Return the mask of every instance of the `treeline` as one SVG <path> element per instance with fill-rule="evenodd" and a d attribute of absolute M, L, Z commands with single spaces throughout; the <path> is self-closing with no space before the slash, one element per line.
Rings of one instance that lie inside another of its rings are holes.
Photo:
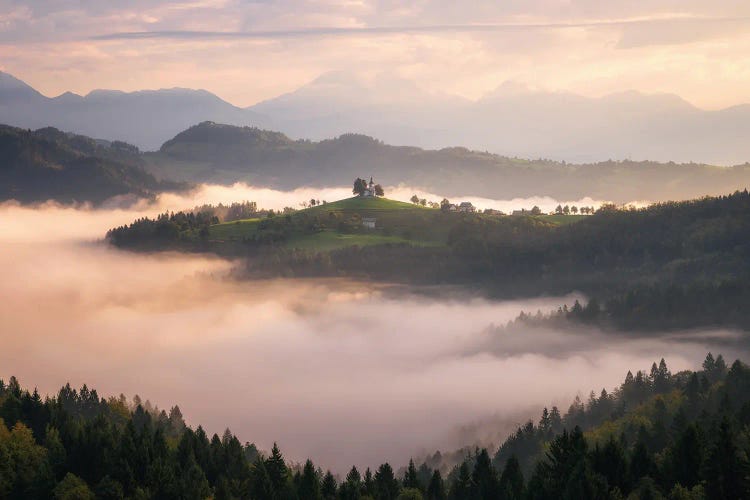
<path fill-rule="evenodd" d="M 640 331 L 664 331 L 710 325 L 750 329 L 750 313 L 744 305 L 750 303 L 750 281 L 728 278 L 709 283 L 671 284 L 653 284 L 636 286 L 626 292 L 609 295 L 603 303 L 594 297 L 582 304 L 577 299 L 572 307 L 562 306 L 556 310 L 545 314 L 538 310 L 535 314 L 523 312 L 507 326 L 512 328 L 516 323 L 539 327 L 551 327 L 565 329 L 575 329 L 581 326 L 595 326 L 604 330 L 625 332 Z"/>
<path fill-rule="evenodd" d="M 177 406 L 167 413 L 137 400 L 130 404 L 124 397 L 104 399 L 85 386 L 79 392 L 65 385 L 55 397 L 42 399 L 36 391 L 23 390 L 15 378 L 0 384 L 0 498 L 119 499 L 125 498 L 302 500 L 375 499 L 475 500 L 668 498 L 673 500 L 747 498 L 750 493 L 750 368 L 736 360 L 729 369 L 721 356 L 715 358 L 709 353 L 701 371 L 672 374 L 663 359 L 648 372 L 628 373 L 624 383 L 611 393 L 591 394 L 585 404 L 577 397 L 563 417 L 557 408 L 544 410 L 538 423 L 528 422 L 502 444 L 493 458 L 486 449 L 477 450 L 444 475 L 438 463 L 410 464 L 398 477 L 388 462 L 362 473 L 354 466 L 342 480 L 307 461 L 302 465 L 287 462 L 276 444 L 266 456 L 250 444 L 243 445 L 229 430 L 209 438 L 203 429 L 187 427 Z"/>
<path fill-rule="evenodd" d="M 152 219 L 147 217 L 140 218 L 130 224 L 111 229 L 106 234 L 106 239 L 115 246 L 126 248 L 149 249 L 158 250 L 167 249 L 182 241 L 207 240 L 209 236 L 209 226 L 219 222 L 218 217 L 207 211 L 196 212 L 185 212 L 181 211 L 176 213 L 165 212 Z"/>
<path fill-rule="evenodd" d="M 720 354 L 716 359 L 709 352 L 700 371 L 672 374 L 663 360 L 653 364 L 649 372 L 628 373 L 623 384 L 612 392 L 590 393 L 586 402 L 577 397 L 563 416 L 558 408 L 544 409 L 538 422 L 529 421 L 506 440 L 491 460 L 486 450 L 476 450 L 448 474 L 450 498 L 569 499 L 710 499 L 747 498 L 750 493 L 750 463 L 748 459 L 750 430 L 750 368 L 737 360 L 729 369 Z"/>
<path fill-rule="evenodd" d="M 244 201 L 242 202 L 234 202 L 228 205 L 220 203 L 216 205 L 210 204 L 206 204 L 195 207 L 191 212 L 195 214 L 201 213 L 208 214 L 212 217 L 216 217 L 219 222 L 226 222 L 268 216 L 269 210 L 258 209 L 257 203 L 253 201 Z"/>

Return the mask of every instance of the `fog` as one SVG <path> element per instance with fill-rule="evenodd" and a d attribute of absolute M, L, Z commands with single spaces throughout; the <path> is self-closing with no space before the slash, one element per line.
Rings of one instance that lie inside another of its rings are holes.
<path fill-rule="evenodd" d="M 288 207 L 300 209 L 302 203 L 313 199 L 330 202 L 353 196 L 350 186 L 321 188 L 300 188 L 289 191 L 284 191 L 253 186 L 243 183 L 236 183 L 230 186 L 210 184 L 203 184 L 188 193 L 166 193 L 159 195 L 155 201 L 150 203 L 142 202 L 131 207 L 131 209 L 147 212 L 162 209 L 175 210 L 179 208 L 191 208 L 197 205 L 206 204 L 228 203 L 244 200 L 256 201 L 260 208 L 279 210 Z M 491 199 L 460 193 L 434 193 L 410 186 L 385 186 L 386 198 L 409 202 L 412 196 L 416 194 L 419 198 L 439 203 L 444 197 L 453 202 L 470 201 L 479 209 L 488 208 L 510 213 L 514 210 L 524 209 L 528 210 L 537 205 L 543 212 L 552 212 L 557 205 L 593 206 L 597 208 L 608 200 L 599 200 L 588 197 L 576 200 L 558 200 L 547 196 L 507 199 Z M 631 201 L 631 205 L 640 206 L 647 205 L 649 201 Z"/>
<path fill-rule="evenodd" d="M 578 295 L 496 303 L 452 289 L 428 294 L 395 286 L 336 280 L 284 280 L 237 282 L 228 278 L 232 263 L 212 257 L 174 254 L 143 255 L 117 251 L 98 240 L 108 227 L 125 223 L 139 214 L 215 201 L 215 187 L 204 187 L 203 194 L 190 199 L 160 198 L 154 206 L 141 204 L 131 209 L 96 210 L 46 205 L 30 208 L 7 204 L 0 207 L 0 344 L 0 377 L 18 376 L 22 384 L 52 395 L 65 381 L 77 386 L 86 383 L 102 395 L 137 394 L 164 409 L 177 403 L 191 426 L 203 425 L 211 434 L 229 428 L 241 438 L 267 450 L 275 440 L 291 460 L 312 459 L 342 474 L 350 465 L 373 466 L 387 459 L 399 467 L 411 456 L 473 444 L 466 440 L 499 439 L 512 425 L 538 413 L 542 406 L 557 403 L 565 408 L 576 394 L 617 386 L 629 369 L 647 369 L 653 361 L 665 356 L 672 371 L 698 367 L 707 350 L 721 351 L 730 359 L 739 352 L 731 332 L 693 332 L 654 339 L 606 335 L 600 332 L 502 331 L 492 327 L 514 319 L 520 311 L 550 310 L 576 299 Z M 282 206 L 308 192 L 278 193 L 257 190 L 247 195 L 261 206 Z M 334 191 L 314 194 L 316 198 L 340 196 Z"/>

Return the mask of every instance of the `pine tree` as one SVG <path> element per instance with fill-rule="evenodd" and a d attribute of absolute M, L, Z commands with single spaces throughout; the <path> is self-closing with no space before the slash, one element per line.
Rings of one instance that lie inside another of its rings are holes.
<path fill-rule="evenodd" d="M 498 494 L 498 478 L 488 453 L 486 449 L 482 449 L 477 455 L 472 475 L 472 490 L 474 498 L 496 498 Z"/>
<path fill-rule="evenodd" d="M 601 449 L 597 443 L 592 453 L 592 459 L 594 471 L 603 476 L 611 487 L 617 487 L 622 491 L 626 490 L 627 484 L 627 460 L 623 446 L 612 437 L 607 442 Z"/>
<path fill-rule="evenodd" d="M 392 467 L 387 463 L 383 463 L 378 469 L 374 477 L 375 498 L 378 500 L 392 500 L 397 497 L 399 490 L 399 485 L 394 475 Z"/>
<path fill-rule="evenodd" d="M 357 468 L 353 466 L 349 473 L 347 475 L 345 481 L 341 484 L 339 495 L 342 500 L 355 500 L 361 497 L 363 488 L 360 474 Z"/>
<path fill-rule="evenodd" d="M 323 479 L 321 486 L 321 495 L 324 500 L 335 500 L 337 495 L 338 486 L 336 480 L 330 471 L 327 471 Z"/>
<path fill-rule="evenodd" d="M 265 462 L 265 467 L 267 471 L 275 492 L 279 493 L 284 490 L 288 477 L 286 464 L 285 464 L 284 459 L 276 443 L 274 443 L 272 448 L 271 455 Z"/>
<path fill-rule="evenodd" d="M 274 487 L 266 467 L 265 461 L 259 456 L 251 468 L 249 490 L 250 488 L 250 497 L 259 500 L 273 500 L 275 493 Z"/>
<path fill-rule="evenodd" d="M 519 461 L 513 454 L 507 461 L 500 478 L 499 488 L 500 498 L 504 500 L 522 500 L 524 493 L 524 480 Z"/>
<path fill-rule="evenodd" d="M 634 447 L 630 462 L 630 469 L 631 481 L 636 484 L 642 477 L 650 476 L 653 469 L 653 464 L 644 440 L 639 439 Z"/>
<path fill-rule="evenodd" d="M 319 500 L 321 497 L 321 490 L 319 480 L 312 461 L 308 459 L 305 463 L 300 479 L 298 490 L 298 494 L 301 499 L 310 500 Z"/>
<path fill-rule="evenodd" d="M 701 444 L 697 428 L 691 424 L 686 428 L 677 441 L 674 446 L 672 456 L 672 469 L 674 473 L 674 479 L 683 486 L 690 488 L 699 483 L 702 461 L 703 448 Z"/>
<path fill-rule="evenodd" d="M 403 484 L 404 488 L 410 488 L 417 489 L 421 491 L 423 488 L 419 481 L 416 468 L 412 458 L 410 459 L 409 464 L 405 473 Z"/>
<path fill-rule="evenodd" d="M 471 499 L 472 493 L 472 482 L 471 477 L 467 463 L 464 461 L 459 468 L 458 475 L 451 488 L 450 493 L 451 500 L 467 500 Z"/>
<path fill-rule="evenodd" d="M 445 490 L 445 486 L 440 471 L 436 469 L 433 473 L 428 486 L 425 498 L 427 500 L 447 500 L 447 495 Z"/>
<path fill-rule="evenodd" d="M 706 488 L 707 499 L 712 499 L 746 498 L 749 492 L 747 479 L 748 465 L 745 458 L 741 456 L 735 442 L 735 434 L 728 419 L 724 418 L 719 427 L 718 434 L 707 461 L 707 468 L 705 476 L 707 481 Z"/>

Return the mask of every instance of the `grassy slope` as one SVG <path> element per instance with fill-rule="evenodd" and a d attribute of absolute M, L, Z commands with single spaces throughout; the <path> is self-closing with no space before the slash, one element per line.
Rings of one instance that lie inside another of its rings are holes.
<path fill-rule="evenodd" d="M 585 215 L 539 215 L 534 217 L 536 218 L 555 225 L 567 225 L 573 223 L 578 222 L 589 216 Z"/>
<path fill-rule="evenodd" d="M 439 211 L 385 198 L 366 198 L 354 197 L 299 211 L 293 217 L 311 216 L 326 217 L 332 212 L 348 216 L 356 214 L 362 217 L 375 217 L 378 229 L 362 233 L 342 234 L 329 230 L 314 234 L 302 234 L 294 236 L 287 241 L 285 247 L 309 250 L 326 251 L 355 245 L 362 246 L 392 243 L 407 243 L 419 245 L 443 244 L 448 233 L 430 231 L 434 217 L 440 215 Z M 210 228 L 210 238 L 217 244 L 223 242 L 240 241 L 244 238 L 250 238 L 257 231 L 260 219 L 248 219 L 215 225 Z"/>
<path fill-rule="evenodd" d="M 301 234 L 293 236 L 286 242 L 285 247 L 305 250 L 326 251 L 355 245 L 360 246 L 403 243 L 422 246 L 442 245 L 446 243 L 449 229 L 462 215 L 455 213 L 445 213 L 438 210 L 385 198 L 369 198 L 353 197 L 295 212 L 294 217 L 312 216 L 325 217 L 332 212 L 346 216 L 357 214 L 361 217 L 372 217 L 376 219 L 377 229 L 360 233 L 344 234 L 329 230 L 314 234 Z M 218 244 L 250 238 L 257 232 L 260 219 L 247 219 L 214 225 L 210 229 L 210 239 Z M 580 220 L 583 216 L 538 216 L 539 220 L 558 225 L 568 224 Z"/>

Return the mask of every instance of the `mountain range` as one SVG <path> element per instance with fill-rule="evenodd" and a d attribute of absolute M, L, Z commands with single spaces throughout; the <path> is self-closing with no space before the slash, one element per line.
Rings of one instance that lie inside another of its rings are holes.
<path fill-rule="evenodd" d="M 570 93 L 538 91 L 508 81 L 476 102 L 451 95 L 428 93 L 412 82 L 386 76 L 367 81 L 345 72 L 327 73 L 294 91 L 246 108 L 237 107 L 206 91 L 180 88 L 131 92 L 95 90 L 83 97 L 69 92 L 50 99 L 11 75 L 0 73 L 0 123 L 33 129 L 47 126 L 109 140 L 122 140 L 153 151 L 184 129 L 204 121 L 277 130 L 295 139 L 321 140 L 351 132 L 370 135 L 390 144 L 438 149 L 457 145 L 513 157 L 544 158 L 581 163 L 623 159 L 708 163 L 729 166 L 750 160 L 750 105 L 740 105 L 716 111 L 701 110 L 675 95 L 623 92 L 596 99 Z"/>
<path fill-rule="evenodd" d="M 158 149 L 162 143 L 188 127 L 205 120 L 238 125 L 268 125 L 268 120 L 253 111 L 239 108 L 204 90 L 195 90 L 180 88 L 140 91 L 127 93 L 115 90 L 95 90 L 83 96 L 68 92 L 53 98 L 47 97 L 22 81 L 6 73 L 0 72 L 0 123 L 23 128 L 35 129 L 49 126 L 74 133 L 107 140 L 120 140 L 147 150 Z"/>

